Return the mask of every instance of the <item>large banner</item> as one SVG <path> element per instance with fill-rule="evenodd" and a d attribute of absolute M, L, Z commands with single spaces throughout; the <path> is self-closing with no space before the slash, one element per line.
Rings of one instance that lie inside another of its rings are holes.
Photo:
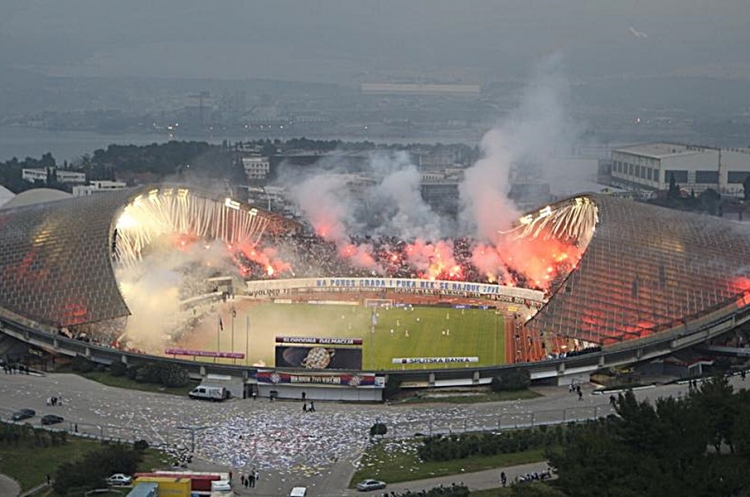
<path fill-rule="evenodd" d="M 285 384 L 338 386 L 355 387 L 365 387 L 384 388 L 385 384 L 385 377 L 367 373 L 349 374 L 301 374 L 281 372 L 266 370 L 259 370 L 256 375 L 256 378 L 259 383 L 270 384 Z"/>
<path fill-rule="evenodd" d="M 292 294 L 303 289 L 308 289 L 314 291 L 329 291 L 346 290 L 351 291 L 396 290 L 406 292 L 428 292 L 449 295 L 473 295 L 508 302 L 533 305 L 544 303 L 544 292 L 522 288 L 490 284 L 437 280 L 433 281 L 417 279 L 393 278 L 304 278 L 257 281 L 247 281 L 246 296 L 253 298 L 269 298 Z"/>
<path fill-rule="evenodd" d="M 276 343 L 299 344 L 313 344 L 336 345 L 348 345 L 359 346 L 363 344 L 363 339 L 359 338 L 311 337 L 297 337 L 277 336 L 275 339 Z"/>
<path fill-rule="evenodd" d="M 479 362 L 479 357 L 412 357 L 408 358 L 392 358 L 392 364 L 445 364 L 468 363 L 475 363 Z"/>
<path fill-rule="evenodd" d="M 361 348 L 330 348 L 319 346 L 314 347 L 294 346 L 276 346 L 275 351 L 275 366 L 278 368 L 303 368 L 313 370 L 338 369 L 358 370 L 362 369 L 362 352 Z"/>
<path fill-rule="evenodd" d="M 165 348 L 165 354 L 170 355 L 198 356 L 201 357 L 227 358 L 236 359 L 245 359 L 245 353 L 233 352 L 208 351 L 174 348 Z"/>

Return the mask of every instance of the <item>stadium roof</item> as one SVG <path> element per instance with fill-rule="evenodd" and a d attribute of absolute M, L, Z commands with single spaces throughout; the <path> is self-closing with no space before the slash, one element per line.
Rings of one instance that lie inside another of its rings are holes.
<path fill-rule="evenodd" d="M 14 197 L 14 194 L 6 188 L 1 185 L 0 186 L 0 208 L 1 208 L 10 200 Z"/>
<path fill-rule="evenodd" d="M 116 283 L 111 257 L 111 226 L 116 213 L 122 208 L 133 194 L 133 190 L 123 190 L 109 194 L 74 198 L 0 210 L 0 306 L 12 312 L 47 325 L 65 326 L 109 319 L 130 314 Z"/>
<path fill-rule="evenodd" d="M 142 187 L 39 203 L 0 210 L 0 309 L 22 318 L 57 328 L 112 319 L 129 315 L 129 310 L 120 292 L 113 268 L 116 223 L 119 216 L 130 203 L 141 197 L 153 195 L 172 195 L 173 187 Z M 255 213 L 269 220 L 264 224 L 266 232 L 290 230 L 296 224 L 275 214 L 255 209 Z M 224 208 L 225 199 L 219 199 L 208 193 L 191 189 L 189 195 L 193 198 Z M 230 209 L 239 212 L 238 204 Z"/>
<path fill-rule="evenodd" d="M 642 338 L 701 318 L 721 309 L 732 310 L 750 287 L 750 226 L 720 218 L 672 210 L 605 195 L 587 195 L 598 207 L 599 224 L 578 265 L 558 291 L 527 325 L 532 330 L 606 345 L 630 339 Z"/>
<path fill-rule="evenodd" d="M 60 190 L 45 188 L 36 188 L 22 192 L 12 197 L 8 202 L 3 205 L 3 208 L 12 208 L 35 204 L 43 203 L 70 198 L 71 194 Z"/>

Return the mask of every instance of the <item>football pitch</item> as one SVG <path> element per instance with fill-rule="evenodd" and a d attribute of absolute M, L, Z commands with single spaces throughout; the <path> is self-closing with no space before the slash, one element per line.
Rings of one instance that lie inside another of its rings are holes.
<path fill-rule="evenodd" d="M 235 351 L 248 353 L 248 364 L 275 367 L 276 337 L 339 338 L 362 339 L 362 370 L 406 370 L 498 365 L 505 363 L 505 346 L 504 317 L 493 309 L 459 309 L 444 307 L 409 307 L 373 308 L 356 305 L 273 304 L 268 303 L 239 308 L 232 324 L 232 343 L 226 325 L 220 338 L 222 350 L 230 350 L 233 344 Z M 477 363 L 427 364 L 393 364 L 394 358 L 431 358 L 436 357 L 478 357 Z M 371 322 L 373 310 L 375 314 L 374 332 Z M 321 345 L 328 348 L 332 345 Z"/>

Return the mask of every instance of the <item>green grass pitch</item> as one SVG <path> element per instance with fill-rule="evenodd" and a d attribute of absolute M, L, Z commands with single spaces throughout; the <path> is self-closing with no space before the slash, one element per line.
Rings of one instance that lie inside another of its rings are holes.
<path fill-rule="evenodd" d="M 478 357 L 480 362 L 467 365 L 472 367 L 503 364 L 505 360 L 505 340 L 503 316 L 496 314 L 494 309 L 459 309 L 439 307 L 406 307 L 375 308 L 377 323 L 371 332 L 371 318 L 372 308 L 360 306 L 296 304 L 262 304 L 241 310 L 235 322 L 235 351 L 248 351 L 249 364 L 263 364 L 273 368 L 275 340 L 276 336 L 299 337 L 341 337 L 363 339 L 362 366 L 364 370 L 425 369 L 466 367 L 466 363 L 452 364 L 423 364 L 393 365 L 392 358 L 431 357 Z M 222 340 L 222 350 L 230 350 L 226 324 Z M 246 336 L 250 339 L 246 350 L 245 345 Z"/>

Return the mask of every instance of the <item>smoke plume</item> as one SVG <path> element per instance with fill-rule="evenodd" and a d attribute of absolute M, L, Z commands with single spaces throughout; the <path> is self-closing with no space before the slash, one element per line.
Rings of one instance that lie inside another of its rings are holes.
<path fill-rule="evenodd" d="M 568 153 L 574 141 L 575 129 L 567 119 L 565 109 L 567 85 L 562 75 L 559 57 L 551 57 L 540 66 L 534 79 L 524 92 L 518 107 L 493 129 L 486 133 L 481 142 L 482 157 L 466 171 L 464 180 L 459 186 L 461 210 L 459 220 L 464 231 L 475 234 L 480 239 L 492 242 L 496 239 L 498 232 L 507 230 L 520 213 L 513 201 L 509 199 L 512 182 L 541 182 L 548 179 L 556 169 L 561 156 Z"/>

